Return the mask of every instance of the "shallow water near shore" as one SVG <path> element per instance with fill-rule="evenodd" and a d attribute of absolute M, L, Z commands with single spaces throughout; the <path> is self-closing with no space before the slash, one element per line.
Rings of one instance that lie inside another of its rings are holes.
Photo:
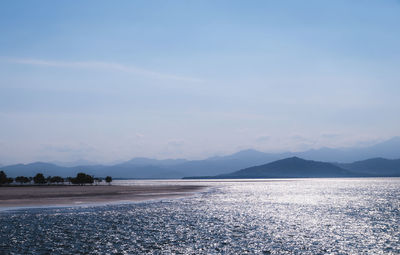
<path fill-rule="evenodd" d="M 118 204 L 98 206 L 24 209 L 0 212 L 0 254 L 233 254 L 400 254 L 400 178 L 366 178 L 364 179 L 316 179 L 236 181 L 119 181 L 119 184 L 129 185 L 154 184 L 191 184 L 210 185 L 210 190 L 192 196 L 178 199 L 167 199 L 129 204 Z"/>

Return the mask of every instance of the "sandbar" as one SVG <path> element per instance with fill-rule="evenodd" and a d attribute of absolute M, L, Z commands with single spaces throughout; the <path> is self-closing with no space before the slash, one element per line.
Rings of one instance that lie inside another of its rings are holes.
<path fill-rule="evenodd" d="M 123 201 L 130 202 L 143 201 L 162 198 L 175 198 L 190 195 L 207 187 L 206 186 L 194 185 L 144 185 L 130 186 L 108 185 L 88 185 L 84 186 L 66 185 L 45 185 L 41 186 L 6 186 L 0 187 L 0 208 L 9 207 L 27 207 L 38 206 L 71 205 L 114 202 Z"/>

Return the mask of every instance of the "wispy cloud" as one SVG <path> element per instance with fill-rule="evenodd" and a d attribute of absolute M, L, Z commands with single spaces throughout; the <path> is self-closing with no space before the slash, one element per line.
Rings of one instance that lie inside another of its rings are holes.
<path fill-rule="evenodd" d="M 261 136 L 260 136 L 256 138 L 256 142 L 261 143 L 267 142 L 271 140 L 271 137 L 269 136 L 263 135 Z"/>
<path fill-rule="evenodd" d="M 165 79 L 178 81 L 191 82 L 202 82 L 202 80 L 195 78 L 183 76 L 164 73 L 159 72 L 141 68 L 135 66 L 122 64 L 113 62 L 91 61 L 58 61 L 38 59 L 22 58 L 2 58 L 7 62 L 17 64 L 29 65 L 36 66 L 43 66 L 63 68 L 95 69 L 107 70 L 112 71 L 117 71 L 139 75 L 145 76 L 158 79 Z"/>
<path fill-rule="evenodd" d="M 140 139 L 144 137 L 144 134 L 140 133 L 136 133 L 136 136 L 135 134 L 136 138 L 139 138 Z"/>

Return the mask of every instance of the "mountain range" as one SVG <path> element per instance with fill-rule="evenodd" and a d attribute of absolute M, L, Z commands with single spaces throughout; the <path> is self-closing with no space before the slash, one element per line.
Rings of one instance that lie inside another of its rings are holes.
<path fill-rule="evenodd" d="M 227 174 L 223 174 L 204 178 L 221 178 L 225 179 L 244 178 L 311 178 L 346 177 L 351 177 L 360 176 L 348 170 L 346 170 L 338 166 L 331 163 L 301 159 L 297 157 L 292 157 L 257 166 L 254 166 Z"/>
<path fill-rule="evenodd" d="M 336 164 L 341 168 L 349 170 L 355 173 L 360 173 L 375 176 L 400 176 L 400 159 L 394 160 L 390 160 L 382 158 L 374 158 L 370 159 L 361 161 L 357 161 L 353 163 L 341 164 Z"/>
<path fill-rule="evenodd" d="M 73 176 L 79 172 L 83 172 L 97 176 L 102 176 L 111 175 L 115 178 L 179 178 L 187 176 L 214 176 L 228 174 L 251 167 L 263 165 L 280 160 L 295 157 L 316 161 L 333 162 L 332 165 L 341 169 L 350 171 L 358 174 L 362 173 L 381 176 L 386 175 L 396 175 L 398 172 L 400 161 L 392 159 L 400 159 L 400 137 L 396 137 L 384 142 L 369 147 L 343 148 L 336 149 L 326 148 L 301 152 L 267 153 L 254 150 L 245 150 L 226 156 L 213 157 L 202 160 L 170 159 L 161 160 L 145 158 L 134 158 L 128 161 L 109 165 L 92 164 L 91 162 L 84 161 L 80 161 L 73 163 L 58 163 L 38 162 L 27 164 L 20 164 L 5 166 L 1 166 L 1 170 L 5 171 L 9 176 L 14 177 L 19 175 L 30 176 L 40 172 L 47 176 Z M 76 165 L 76 164 L 85 162 L 88 164 Z"/>
<path fill-rule="evenodd" d="M 192 177 L 186 177 L 183 179 L 230 179 L 269 178 L 321 178 L 344 177 L 400 177 L 400 160 L 391 160 L 379 158 L 360 161 L 349 164 L 339 164 L 302 159 L 297 157 L 288 158 L 257 166 L 250 167 L 229 173 L 212 176 Z"/>

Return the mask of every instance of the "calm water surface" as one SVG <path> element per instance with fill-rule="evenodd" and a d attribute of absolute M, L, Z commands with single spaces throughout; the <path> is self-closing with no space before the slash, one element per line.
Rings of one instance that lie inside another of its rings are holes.
<path fill-rule="evenodd" d="M 167 199 L 142 203 L 98 206 L 92 207 L 25 209 L 0 212 L 0 254 L 400 254 L 400 177 L 390 179 L 321 179 L 243 182 L 200 182 L 211 186 L 211 190 L 181 199 Z M 143 181 L 122 181 L 124 185 L 153 183 L 188 184 L 182 181 L 157 182 Z"/>

